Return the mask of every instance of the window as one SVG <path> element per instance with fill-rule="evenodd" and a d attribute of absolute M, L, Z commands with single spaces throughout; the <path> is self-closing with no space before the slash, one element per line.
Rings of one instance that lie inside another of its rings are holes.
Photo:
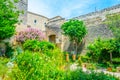
<path fill-rule="evenodd" d="M 37 23 L 37 20 L 34 20 L 34 23 Z"/>

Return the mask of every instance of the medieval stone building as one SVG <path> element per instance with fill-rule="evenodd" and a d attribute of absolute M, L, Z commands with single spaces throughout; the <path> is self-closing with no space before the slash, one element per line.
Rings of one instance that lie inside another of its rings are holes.
<path fill-rule="evenodd" d="M 72 50 L 71 46 L 70 45 L 69 39 L 60 32 L 62 32 L 60 27 L 61 27 L 62 24 L 68 20 L 64 20 L 66 19 L 59 16 L 54 17 L 52 18 L 48 18 L 42 15 L 37 14 L 32 12 L 27 11 L 27 9 L 28 1 L 26 0 L 20 0 L 20 1 L 17 6 L 20 10 L 24 10 L 24 14 L 21 14 L 20 18 L 22 21 L 22 23 L 17 25 L 17 26 L 16 30 L 19 31 L 23 30 L 28 27 L 31 27 L 36 28 L 42 31 L 43 31 L 43 34 L 44 32 L 46 36 L 46 40 L 56 44 L 57 46 L 61 48 L 61 50 L 66 51 Z M 100 11 L 92 12 L 91 13 L 80 16 L 73 18 L 74 19 L 83 20 L 85 22 L 87 30 L 88 30 L 88 33 L 85 38 L 83 42 L 83 45 L 85 45 L 85 47 L 89 44 L 90 43 L 94 41 L 94 39 L 99 38 L 97 37 L 105 38 L 109 38 L 113 37 L 112 32 L 108 29 L 106 25 L 103 24 L 103 22 L 106 18 L 107 13 L 108 14 L 119 13 L 120 11 L 120 4 L 118 5 L 112 6 L 112 7 L 101 10 Z M 84 48 L 84 49 L 85 50 L 86 48 Z"/>

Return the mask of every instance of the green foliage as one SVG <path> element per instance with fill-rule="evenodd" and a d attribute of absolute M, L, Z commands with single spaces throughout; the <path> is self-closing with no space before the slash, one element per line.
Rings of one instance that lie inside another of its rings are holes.
<path fill-rule="evenodd" d="M 82 66 L 82 62 L 83 64 L 82 60 L 78 60 L 77 62 L 79 66 Z"/>
<path fill-rule="evenodd" d="M 1 56 L 9 58 L 13 56 L 13 53 L 14 51 L 10 43 L 8 42 L 1 41 L 0 46 L 0 56 Z"/>
<path fill-rule="evenodd" d="M 112 61 L 118 63 L 120 63 L 120 58 L 113 58 Z"/>
<path fill-rule="evenodd" d="M 14 34 L 15 30 L 15 25 L 18 21 L 19 11 L 17 11 L 16 7 L 14 5 L 14 0 L 13 1 L 9 0 L 0 0 L 0 40 L 2 40 L 6 38 L 9 38 Z"/>
<path fill-rule="evenodd" d="M 16 66 L 17 67 L 13 68 L 12 75 L 12 79 L 15 80 L 93 80 L 91 79 L 98 80 L 118 80 L 118 79 L 114 77 L 109 75 L 105 75 L 104 73 L 97 73 L 91 72 L 93 73 L 87 73 L 80 70 L 79 69 L 74 71 L 64 71 L 60 69 L 60 66 L 58 61 L 58 57 L 54 58 L 53 57 L 49 57 L 48 55 L 36 53 L 32 53 L 28 51 L 27 51 L 23 53 L 18 55 L 17 58 L 16 62 L 15 60 Z"/>
<path fill-rule="evenodd" d="M 31 40 L 27 40 L 23 45 L 24 50 L 28 50 L 34 52 L 32 53 L 37 52 L 39 52 L 44 54 L 54 59 L 54 60 L 59 63 L 56 64 L 62 64 L 63 60 L 63 54 L 60 49 L 56 48 L 55 45 L 49 42 L 43 41 Z M 55 59 L 56 59 L 57 60 L 55 60 Z"/>
<path fill-rule="evenodd" d="M 107 75 L 103 74 L 105 73 L 100 73 L 90 72 L 92 73 L 88 72 L 84 72 L 81 70 L 74 70 L 76 71 L 72 71 L 68 73 L 65 79 L 66 80 L 118 80 L 120 79 L 113 77 L 115 76 Z"/>
<path fill-rule="evenodd" d="M 23 48 L 26 50 L 34 51 L 38 51 L 45 52 L 43 51 L 53 50 L 55 48 L 54 44 L 53 44 L 49 42 L 44 41 L 32 40 L 28 40 L 24 42 L 26 43 L 23 44 Z"/>
<path fill-rule="evenodd" d="M 87 65 L 87 69 L 92 70 L 96 70 L 97 64 L 93 63 L 88 63 Z"/>
<path fill-rule="evenodd" d="M 81 56 L 81 60 L 84 62 L 89 62 L 90 58 L 89 60 L 89 57 L 84 55 L 85 56 Z"/>
<path fill-rule="evenodd" d="M 61 77 L 63 73 L 64 72 L 60 70 L 59 67 L 59 62 L 57 62 L 58 60 L 58 58 L 52 58 L 51 56 L 51 58 L 48 56 L 44 54 L 36 53 L 34 53 L 28 52 L 27 51 L 19 55 L 18 56 L 16 61 L 17 67 L 16 65 L 16 69 L 13 70 L 14 75 L 12 76 L 16 79 L 14 80 L 18 79 L 16 80 L 52 80 L 50 79 L 56 80 L 54 79 L 58 80 L 61 80 L 62 77 Z"/>
<path fill-rule="evenodd" d="M 67 36 L 72 40 L 76 40 L 77 42 L 81 42 L 82 38 L 86 35 L 86 31 L 87 32 L 84 24 L 83 21 L 75 20 L 71 20 L 67 22 L 62 25 L 61 29 L 65 32 L 62 33 Z"/>
<path fill-rule="evenodd" d="M 107 15 L 107 18 L 105 22 L 107 25 L 112 31 L 115 37 L 120 40 L 120 14 L 118 13 L 115 14 Z"/>
<path fill-rule="evenodd" d="M 7 75 L 7 71 L 8 69 L 6 65 L 8 63 L 9 59 L 1 57 L 0 58 L 0 76 L 2 76 Z"/>
<path fill-rule="evenodd" d="M 95 62 L 104 63 L 110 62 L 110 53 L 111 53 L 113 58 L 120 57 L 119 48 L 117 45 L 119 44 L 117 44 L 118 42 L 116 39 L 104 40 L 99 39 L 97 40 L 92 44 L 89 45 L 88 48 L 87 56 L 89 56 L 91 60 L 91 61 Z"/>
<path fill-rule="evenodd" d="M 9 43 L 6 43 L 6 49 L 5 56 L 9 58 L 13 56 L 14 52 L 14 51 L 12 47 Z"/>
<path fill-rule="evenodd" d="M 87 32 L 87 31 L 83 22 L 84 21 L 75 20 L 71 20 L 67 22 L 62 25 L 61 28 L 63 30 L 63 34 L 69 37 L 69 39 L 73 42 L 75 42 L 76 46 L 76 50 L 75 50 L 77 54 L 77 49 L 79 44 L 80 44 L 82 40 L 85 36 Z"/>

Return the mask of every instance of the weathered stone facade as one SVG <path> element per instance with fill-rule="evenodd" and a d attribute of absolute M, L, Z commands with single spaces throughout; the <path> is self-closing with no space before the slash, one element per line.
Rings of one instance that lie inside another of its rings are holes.
<path fill-rule="evenodd" d="M 27 25 L 30 27 L 36 28 L 44 32 L 45 32 L 45 24 L 49 22 L 48 21 L 49 19 L 47 17 L 40 15 L 30 12 L 27 12 Z"/>
<path fill-rule="evenodd" d="M 23 12 L 23 13 L 20 14 L 19 20 L 22 20 L 22 23 L 25 24 L 27 23 L 27 17 L 28 5 L 28 0 L 19 0 L 19 1 L 16 5 L 19 10 Z"/>
<path fill-rule="evenodd" d="M 62 40 L 63 42 L 62 38 L 63 36 L 61 32 L 61 28 L 60 30 L 62 24 L 65 22 L 65 19 L 59 16 L 57 16 L 51 19 L 49 19 L 49 22 L 45 25 L 46 29 L 46 39 L 51 42 L 53 42 L 59 47 L 63 50 L 62 47 L 63 43 Z M 53 36 L 54 36 L 54 37 L 53 38 Z"/>
<path fill-rule="evenodd" d="M 41 30 L 42 31 L 46 34 L 46 40 L 54 43 L 58 46 L 64 51 L 69 51 L 70 47 L 70 43 L 68 38 L 60 33 L 62 32 L 60 28 L 63 23 L 67 21 L 63 18 L 59 16 L 57 16 L 53 18 L 50 19 L 44 16 L 40 15 L 30 12 L 27 11 L 27 7 L 26 5 L 23 6 L 26 7 L 26 8 L 22 9 L 28 14 L 23 15 L 22 17 L 25 17 L 23 18 L 22 19 L 24 19 L 26 21 L 27 24 L 23 26 L 36 28 Z M 96 38 L 100 37 L 105 39 L 106 38 L 111 38 L 113 37 L 112 33 L 108 28 L 107 26 L 103 24 L 103 22 L 106 18 L 106 16 L 107 14 L 120 13 L 120 4 L 109 8 L 108 8 L 98 11 L 94 12 L 84 15 L 77 17 L 71 19 L 75 19 L 82 20 L 85 22 L 87 30 L 88 30 L 88 33 L 85 38 L 83 42 L 83 44 L 86 43 L 85 46 L 86 47 L 89 43 L 93 42 Z M 20 28 L 22 29 L 21 27 L 17 28 L 20 30 Z M 22 0 L 25 1 L 27 2 L 27 0 Z M 24 29 L 26 27 L 22 28 Z M 19 6 L 21 3 L 20 1 L 20 3 Z M 84 50 L 86 49 L 85 47 Z M 26 18 L 27 19 L 25 19 L 24 18 Z"/>
<path fill-rule="evenodd" d="M 91 20 L 96 18 L 96 19 L 100 18 L 101 20 L 102 21 L 106 19 L 106 15 L 108 14 L 119 13 L 120 11 L 120 4 L 107 8 L 104 9 L 99 11 L 93 12 L 83 15 L 73 18 L 74 19 L 85 20 L 83 21 L 90 22 L 87 20 L 91 19 Z M 91 22 L 91 24 L 92 24 L 92 23 Z"/>
<path fill-rule="evenodd" d="M 20 23 L 18 25 L 17 23 L 16 31 L 18 32 L 23 30 L 26 29 L 27 25 L 27 18 L 28 4 L 28 0 L 18 0 L 20 1 L 16 4 L 15 4 L 18 9 L 22 12 L 24 12 L 20 14 L 19 19 Z"/>

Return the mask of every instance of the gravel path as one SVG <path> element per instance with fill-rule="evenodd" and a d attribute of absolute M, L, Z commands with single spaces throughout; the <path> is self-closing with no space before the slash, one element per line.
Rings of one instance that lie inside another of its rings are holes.
<path fill-rule="evenodd" d="M 111 72 L 104 70 L 101 69 L 97 70 L 93 70 L 96 72 L 104 72 L 106 74 L 110 74 L 120 78 L 120 72 Z M 70 67 L 70 70 L 75 70 L 79 68 L 75 62 L 74 65 L 73 63 Z M 87 72 L 86 71 L 90 72 L 90 70 L 84 70 L 83 68 L 83 71 Z"/>

